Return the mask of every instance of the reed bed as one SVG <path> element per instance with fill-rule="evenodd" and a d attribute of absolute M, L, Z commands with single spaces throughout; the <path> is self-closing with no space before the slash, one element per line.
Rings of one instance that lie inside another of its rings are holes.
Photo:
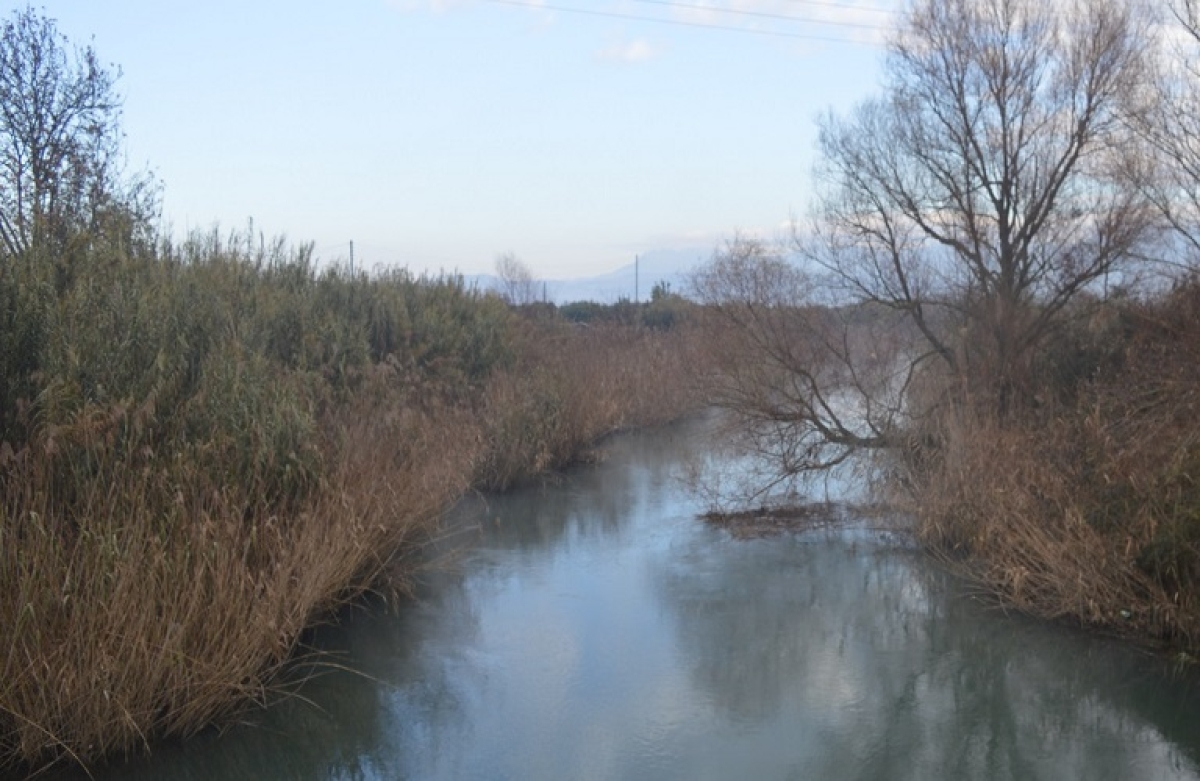
<path fill-rule="evenodd" d="M 31 772 L 61 761 L 89 765 L 146 749 L 155 739 L 189 735 L 268 699 L 280 674 L 294 660 L 303 632 L 366 590 L 406 591 L 422 546 L 438 534 L 440 514 L 472 484 L 498 488 L 577 459 L 596 438 L 617 429 L 676 417 L 688 411 L 679 377 L 686 333 L 629 326 L 582 330 L 553 317 L 539 323 L 452 277 L 420 279 L 398 271 L 371 276 L 315 267 L 309 248 L 209 232 L 172 247 L 97 246 L 72 258 L 70 268 L 26 256 L 0 258 L 0 771 Z"/>
<path fill-rule="evenodd" d="M 1200 640 L 1200 286 L 1186 283 L 1170 294 L 1150 301 L 1112 304 L 1049 347 L 1041 357 L 1042 405 L 1003 423 L 964 407 L 942 412 L 936 420 L 937 455 L 911 472 L 918 533 L 928 546 L 1007 605 L 1041 617 L 1076 622 L 1110 632 L 1194 653 Z"/>
<path fill-rule="evenodd" d="M 496 374 L 483 396 L 479 417 L 482 428 L 483 450 L 475 469 L 475 485 L 490 490 L 503 490 L 586 456 L 594 443 L 615 431 L 670 421 L 699 408 L 701 400 L 689 372 L 697 353 L 697 334 L 685 327 L 666 331 L 616 324 L 580 328 L 557 321 L 530 323 L 522 334 L 521 360 L 515 365 Z"/>

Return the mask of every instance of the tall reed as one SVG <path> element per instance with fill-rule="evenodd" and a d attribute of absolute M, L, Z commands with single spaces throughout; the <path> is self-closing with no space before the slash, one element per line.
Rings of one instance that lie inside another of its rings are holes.
<path fill-rule="evenodd" d="M 0 768 L 32 770 L 60 761 L 90 763 L 137 751 L 165 736 L 191 734 L 247 705 L 264 701 L 276 676 L 292 659 L 303 630 L 368 588 L 406 589 L 421 545 L 437 533 L 439 516 L 470 484 L 498 488 L 578 458 L 595 439 L 613 430 L 678 416 L 689 408 L 680 371 L 687 361 L 684 331 L 657 331 L 634 324 L 582 330 L 554 317 L 534 323 L 454 277 L 416 278 L 398 270 L 371 276 L 315 266 L 310 248 L 211 232 L 158 248 L 97 245 L 73 257 L 69 285 L 39 257 L 0 257 L 0 648 Z"/>
<path fill-rule="evenodd" d="M 1073 621 L 1193 651 L 1200 645 L 1200 285 L 1191 282 L 1156 300 L 1109 303 L 1059 336 L 1039 358 L 1041 386 L 1040 404 L 1003 423 L 964 406 L 939 412 L 931 436 L 939 443 L 934 455 L 909 473 L 914 479 L 913 499 L 921 538 L 1006 603 L 1040 616 Z"/>
<path fill-rule="evenodd" d="M 481 487 L 499 491 L 583 457 L 594 442 L 615 431 L 669 421 L 696 410 L 702 402 L 688 375 L 697 353 L 695 333 L 685 327 L 664 331 L 636 325 L 610 324 L 582 328 L 557 321 L 528 323 L 521 335 L 520 360 L 511 368 L 498 372 L 486 389 L 479 407 L 483 449 L 475 470 L 474 482 Z"/>

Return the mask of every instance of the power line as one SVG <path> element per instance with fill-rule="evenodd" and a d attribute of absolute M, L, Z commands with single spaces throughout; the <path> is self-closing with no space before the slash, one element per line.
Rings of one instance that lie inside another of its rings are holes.
<path fill-rule="evenodd" d="M 612 18 L 643 22 L 729 32 L 835 43 L 875 46 L 877 42 L 821 35 L 738 27 L 727 25 L 707 24 L 680 20 L 666 19 L 614 12 L 575 8 L 545 4 L 528 0 L 482 0 L 488 3 L 533 9 L 555 11 L 597 17 Z"/>

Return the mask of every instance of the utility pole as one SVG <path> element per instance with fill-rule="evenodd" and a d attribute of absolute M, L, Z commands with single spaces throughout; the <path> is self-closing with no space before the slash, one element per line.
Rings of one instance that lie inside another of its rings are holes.
<path fill-rule="evenodd" d="M 350 275 L 353 276 L 354 274 L 354 243 L 352 239 L 349 243 L 349 257 Z"/>
<path fill-rule="evenodd" d="M 635 255 L 635 299 L 634 303 L 636 304 L 640 303 L 640 256 Z"/>

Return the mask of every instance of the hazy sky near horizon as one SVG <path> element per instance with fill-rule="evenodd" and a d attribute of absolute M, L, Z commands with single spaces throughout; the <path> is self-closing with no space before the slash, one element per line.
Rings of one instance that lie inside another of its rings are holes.
<path fill-rule="evenodd" d="M 345 258 L 352 239 L 359 265 L 406 265 L 416 271 L 490 272 L 497 253 L 514 252 L 542 279 L 602 274 L 654 249 L 710 248 L 736 231 L 774 235 L 807 209 L 819 114 L 845 111 L 877 90 L 883 38 L 899 0 L 348 0 L 342 3 L 125 0 L 119 3 L 43 0 L 40 6 L 74 43 L 92 42 L 101 59 L 121 67 L 125 130 L 131 168 L 150 167 L 164 183 L 164 218 L 175 230 L 244 228 L 251 217 L 257 230 L 315 244 L 319 258 Z"/>

